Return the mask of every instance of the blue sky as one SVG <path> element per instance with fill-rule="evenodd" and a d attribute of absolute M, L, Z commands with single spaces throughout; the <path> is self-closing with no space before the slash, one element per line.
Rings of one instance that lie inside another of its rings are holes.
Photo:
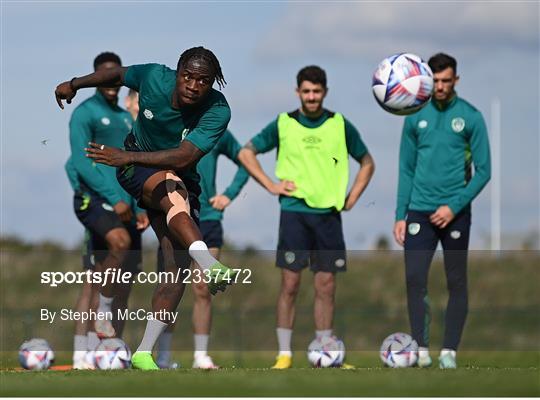
<path fill-rule="evenodd" d="M 354 210 L 344 215 L 345 240 L 350 249 L 369 249 L 378 235 L 391 235 L 396 190 L 399 137 L 403 119 L 384 112 L 377 106 L 370 91 L 371 75 L 381 58 L 404 50 L 425 57 L 442 50 L 457 57 L 461 79 L 457 93 L 479 108 L 490 126 L 490 102 L 495 97 L 500 98 L 502 113 L 502 232 L 510 235 L 538 230 L 540 189 L 539 158 L 539 6 L 537 2 L 355 2 L 269 2 L 253 3 L 231 2 L 90 2 L 72 3 L 50 2 L 2 2 L 1 117 L 1 234 L 16 234 L 29 240 L 54 239 L 73 246 L 82 236 L 82 228 L 72 212 L 72 193 L 62 167 L 69 154 L 67 126 L 73 107 L 92 94 L 92 90 L 80 90 L 73 105 L 62 111 L 55 104 L 52 91 L 59 82 L 90 72 L 95 54 L 108 50 L 118 53 L 126 65 L 156 61 L 174 67 L 182 50 L 199 44 L 212 49 L 220 60 L 228 85 L 224 90 L 232 109 L 231 130 L 243 144 L 282 111 L 290 111 L 298 106 L 294 92 L 296 71 L 307 64 L 318 64 L 327 70 L 330 90 L 325 106 L 342 113 L 358 127 L 378 166 L 374 179 Z M 226 213 L 224 225 L 227 238 L 240 246 L 251 243 L 262 249 L 275 249 L 279 211 L 278 202 L 251 181 Z M 473 204 L 472 248 L 486 248 L 490 229 L 490 185 Z M 218 188 L 224 189 L 235 169 L 225 158 L 219 165 Z M 274 163 L 274 153 L 262 157 L 263 166 L 271 173 Z M 41 144 L 42 139 L 50 139 L 46 146 Z M 144 235 L 152 240 L 152 232 Z"/>

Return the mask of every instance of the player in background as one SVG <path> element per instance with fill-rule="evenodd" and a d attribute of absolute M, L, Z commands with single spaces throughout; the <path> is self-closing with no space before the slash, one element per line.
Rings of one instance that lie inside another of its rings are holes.
<path fill-rule="evenodd" d="M 445 317 L 445 329 L 443 346 L 439 359 L 440 368 L 456 368 L 456 354 L 466 319 L 468 305 L 467 282 L 467 258 L 471 218 L 471 202 L 479 194 L 490 178 L 490 155 L 487 131 L 482 114 L 473 106 L 456 95 L 455 86 L 459 81 L 456 59 L 440 52 L 429 59 L 428 63 L 434 75 L 434 90 L 431 102 L 421 110 L 405 119 L 400 146 L 399 171 L 396 217 L 393 233 L 397 244 L 404 246 L 408 308 L 412 335 L 419 345 L 418 366 L 427 367 L 433 364 L 428 351 L 430 314 L 427 292 L 428 271 L 438 242 L 442 244 L 449 297 Z M 471 172 L 474 163 L 474 176 Z"/>
<path fill-rule="evenodd" d="M 197 165 L 197 171 L 201 178 L 200 185 L 202 190 L 199 198 L 201 205 L 199 225 L 204 242 L 208 245 L 210 252 L 216 259 L 220 259 L 220 252 L 223 245 L 223 232 L 222 221 L 224 211 L 238 195 L 248 180 L 249 175 L 239 162 L 238 156 L 241 146 L 231 132 L 227 130 L 212 150 L 201 159 Z M 211 297 L 206 284 L 202 282 L 192 282 L 194 297 L 192 320 L 194 335 L 194 355 L 193 368 L 206 369 L 214 369 L 218 368 L 214 363 L 211 357 L 207 354 L 212 315 L 211 310 Z M 220 155 L 224 155 L 238 165 L 238 169 L 232 181 L 222 194 L 218 194 L 216 188 L 216 182 L 217 162 Z M 172 324 L 160 337 L 158 344 L 158 351 L 157 364 L 162 368 L 170 368 L 170 352 L 173 329 Z M 157 256 L 159 269 L 163 271 L 162 262 L 162 257 Z"/>
<path fill-rule="evenodd" d="M 291 339 L 295 316 L 295 301 L 300 285 L 301 271 L 309 264 L 314 274 L 315 299 L 314 306 L 315 333 L 317 337 L 332 336 L 335 287 L 335 273 L 346 270 L 346 254 L 340 212 L 353 207 L 367 186 L 374 171 L 374 162 L 355 127 L 340 114 L 323 108 L 323 102 L 327 92 L 326 73 L 318 66 L 308 66 L 299 71 L 297 78 L 297 93 L 301 104 L 299 109 L 280 115 L 247 143 L 239 155 L 239 159 L 252 176 L 270 193 L 279 196 L 281 211 L 276 265 L 281 269 L 281 288 L 277 304 L 277 336 L 279 351 L 274 369 L 290 369 L 292 362 Z M 264 153 L 278 147 L 276 172 L 279 181 L 275 182 L 263 171 L 256 157 L 256 153 Z M 361 167 L 348 194 L 349 155 L 359 163 Z"/>
<path fill-rule="evenodd" d="M 141 261 L 141 233 L 149 224 L 145 211 L 137 207 L 132 197 L 123 190 L 116 179 L 116 172 L 114 168 L 96 164 L 85 155 L 84 148 L 89 141 L 101 141 L 110 146 L 119 146 L 132 127 L 132 118 L 128 113 L 117 105 L 119 87 L 103 87 L 97 89 L 94 95 L 79 105 L 72 114 L 69 126 L 70 134 L 71 155 L 65 166 L 70 183 L 74 191 L 74 206 L 76 216 L 85 227 L 85 253 L 83 257 L 83 268 L 104 272 L 107 268 L 121 267 L 134 273 L 138 272 Z M 98 320 L 91 323 L 77 321 L 75 327 L 73 366 L 76 370 L 90 368 L 85 360 L 86 350 L 93 350 L 99 342 L 99 337 L 121 336 L 125 321 Z M 81 312 L 97 308 L 98 311 L 105 312 L 126 308 L 131 284 L 109 284 L 105 286 L 84 282 L 75 310 Z M 94 61 L 95 71 L 119 67 L 122 61 L 115 53 L 105 52 L 97 56 Z"/>
<path fill-rule="evenodd" d="M 218 60 L 211 51 L 202 47 L 194 47 L 183 52 L 179 59 L 176 70 L 157 64 L 134 65 L 103 70 L 81 77 L 76 77 L 57 86 L 55 94 L 59 106 L 63 108 L 62 99 L 70 103 L 80 88 L 124 85 L 139 92 L 139 115 L 130 133 L 124 142 L 125 150 L 93 142 L 87 147 L 88 156 L 98 163 L 117 167 L 117 178 L 126 191 L 138 199 L 138 204 L 147 209 L 149 218 L 163 252 L 166 271 L 176 275 L 178 269 L 188 270 L 192 259 L 198 264 L 212 294 L 225 290 L 227 284 L 234 282 L 235 272 L 222 264 L 211 255 L 198 228 L 200 188 L 196 165 L 201 158 L 212 149 L 226 130 L 230 117 L 230 108 L 223 94 L 212 87 L 216 80 L 220 88 L 226 83 Z M 158 338 L 171 321 L 155 319 L 148 321 L 142 341 L 131 359 L 134 368 L 146 370 L 160 369 L 153 360 L 151 352 Z M 151 309 L 156 313 L 167 314 L 175 311 L 183 294 L 184 286 L 182 282 L 160 282 L 153 296 Z"/>

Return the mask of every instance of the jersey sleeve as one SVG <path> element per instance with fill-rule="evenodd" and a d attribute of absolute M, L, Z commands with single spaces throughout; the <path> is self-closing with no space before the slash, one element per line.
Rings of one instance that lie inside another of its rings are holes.
<path fill-rule="evenodd" d="M 219 151 L 232 161 L 238 166 L 237 172 L 234 176 L 232 181 L 223 194 L 231 200 L 235 199 L 249 179 L 249 174 L 245 168 L 241 164 L 237 157 L 241 147 L 239 143 L 229 131 L 226 131 L 219 144 L 220 146 Z"/>
<path fill-rule="evenodd" d="M 278 147 L 279 141 L 278 124 L 278 120 L 277 118 L 270 123 L 260 132 L 251 139 L 251 142 L 255 148 L 258 153 L 265 153 L 273 149 Z"/>
<path fill-rule="evenodd" d="M 139 92 L 141 84 L 147 79 L 150 73 L 154 70 L 159 67 L 159 64 L 140 64 L 138 65 L 133 65 L 128 67 L 124 75 L 124 85 L 130 88 Z"/>
<path fill-rule="evenodd" d="M 190 142 L 204 153 L 208 153 L 217 143 L 226 130 L 228 124 L 232 115 L 231 114 L 229 106 L 219 105 L 210 107 L 204 114 L 199 121 L 196 127 L 186 136 L 185 140 Z"/>
<path fill-rule="evenodd" d="M 349 121 L 344 118 L 345 124 L 346 143 L 348 152 L 355 160 L 360 161 L 363 156 L 369 152 L 359 133 L 355 126 Z"/>
<path fill-rule="evenodd" d="M 416 166 L 417 152 L 417 141 L 416 132 L 411 119 L 406 117 L 402 132 L 399 157 L 399 172 L 398 181 L 397 204 L 395 217 L 397 221 L 405 219 L 409 206 Z"/>
<path fill-rule="evenodd" d="M 472 160 L 474 167 L 474 174 L 472 178 L 452 199 L 448 205 L 454 214 L 458 213 L 474 199 L 482 190 L 491 178 L 491 165 L 489 144 L 486 126 L 483 118 L 480 112 L 477 112 L 474 117 L 469 140 Z"/>
<path fill-rule="evenodd" d="M 105 198 L 113 206 L 121 200 L 121 197 L 111 185 L 107 178 L 100 170 L 93 160 L 87 157 L 84 148 L 88 147 L 88 142 L 93 141 L 92 126 L 92 118 L 90 114 L 84 110 L 76 109 L 72 115 L 69 126 L 70 132 L 71 162 L 77 173 L 91 189 Z"/>

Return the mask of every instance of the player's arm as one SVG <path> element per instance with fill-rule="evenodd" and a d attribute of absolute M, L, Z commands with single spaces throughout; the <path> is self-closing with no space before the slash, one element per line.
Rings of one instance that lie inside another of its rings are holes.
<path fill-rule="evenodd" d="M 277 119 L 266 127 L 240 150 L 237 158 L 240 162 L 257 182 L 273 195 L 282 195 L 289 196 L 296 188 L 293 181 L 282 181 L 275 183 L 263 170 L 257 158 L 257 153 L 263 153 L 272 150 L 278 146 L 279 139 L 277 127 Z"/>
<path fill-rule="evenodd" d="M 68 81 L 62 83 L 57 86 L 55 92 L 56 101 L 61 109 L 65 109 L 62 100 L 64 100 L 69 104 L 75 96 L 77 91 L 82 88 L 97 87 L 103 86 L 108 87 L 119 86 L 124 85 L 124 75 L 128 68 L 126 67 L 115 67 L 101 70 L 95 72 L 81 77 L 76 77 Z"/>
<path fill-rule="evenodd" d="M 470 140 L 471 154 L 474 167 L 474 174 L 472 178 L 465 187 L 461 189 L 448 205 L 454 214 L 458 213 L 466 206 L 474 200 L 489 181 L 491 177 L 491 166 L 489 142 L 486 126 L 482 115 L 478 112 L 471 131 Z"/>
<path fill-rule="evenodd" d="M 239 153 L 242 149 L 238 141 L 230 133 L 226 138 L 223 148 L 223 153 L 232 161 L 238 166 L 238 168 L 230 184 L 226 189 L 223 194 L 229 198 L 230 200 L 234 200 L 238 195 L 247 182 L 249 178 L 249 174 L 242 164 L 238 158 Z"/>
<path fill-rule="evenodd" d="M 395 218 L 395 223 L 393 231 L 395 240 L 399 245 L 403 246 L 404 242 L 406 224 L 405 220 L 409 205 L 416 165 L 417 153 L 417 140 L 412 120 L 408 116 L 405 120 L 402 132 L 399 157 L 399 170 L 396 213 Z"/>
<path fill-rule="evenodd" d="M 346 198 L 344 210 L 348 210 L 352 209 L 368 185 L 373 175 L 375 168 L 375 164 L 373 159 L 369 153 L 366 146 L 362 140 L 358 131 L 351 122 L 345 119 L 345 125 L 346 143 L 348 152 L 360 165 L 360 169 L 356 176 L 353 184 Z"/>
<path fill-rule="evenodd" d="M 105 198 L 122 220 L 128 221 L 131 217 L 131 209 L 122 199 L 120 195 L 108 181 L 106 177 L 94 163 L 84 155 L 84 150 L 85 145 L 92 136 L 92 118 L 85 110 L 77 109 L 72 115 L 69 126 L 70 133 L 71 161 L 73 166 L 86 185 L 91 189 Z"/>
<path fill-rule="evenodd" d="M 354 182 L 347 196 L 344 208 L 346 210 L 351 210 L 367 187 L 374 173 L 375 169 L 375 164 L 373 159 L 369 153 L 365 153 L 359 160 L 357 160 L 360 165 L 360 169 L 357 174 Z"/>
<path fill-rule="evenodd" d="M 230 118 L 230 111 L 229 107 L 217 106 L 207 111 L 201 118 L 196 126 L 180 144 L 177 148 L 150 152 L 133 152 L 105 146 L 97 143 L 89 143 L 90 147 L 86 148 L 87 156 L 102 164 L 113 166 L 120 166 L 132 164 L 161 169 L 172 169 L 180 173 L 191 168 L 208 152 L 213 148 L 225 131 Z"/>

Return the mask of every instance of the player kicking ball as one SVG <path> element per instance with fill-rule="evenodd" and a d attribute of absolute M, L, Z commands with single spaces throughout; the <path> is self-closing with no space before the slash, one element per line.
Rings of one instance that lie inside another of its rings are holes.
<path fill-rule="evenodd" d="M 62 83 L 56 88 L 55 95 L 59 106 L 63 109 L 62 99 L 69 104 L 80 88 L 123 85 L 139 92 L 139 115 L 133 129 L 124 141 L 125 150 L 93 143 L 86 149 L 88 156 L 98 163 L 117 167 L 117 178 L 124 189 L 138 200 L 139 205 L 147 210 L 151 225 L 156 234 L 163 252 L 166 271 L 176 273 L 178 269 L 188 269 L 192 259 L 198 264 L 207 280 L 210 293 L 214 295 L 233 282 L 237 272 L 223 265 L 211 255 L 198 227 L 200 186 L 196 166 L 199 160 L 212 149 L 226 130 L 230 117 L 230 108 L 223 94 L 212 87 L 216 80 L 220 89 L 226 84 L 218 59 L 211 51 L 202 47 L 194 47 L 181 54 L 176 71 L 160 64 L 147 64 L 113 68 L 100 71 Z M 156 341 L 171 321 L 148 320 L 143 338 L 132 358 L 132 364 L 135 369 L 158 370 L 151 353 Z M 152 311 L 167 315 L 176 310 L 184 291 L 184 282 L 159 282 L 152 299 Z"/>

